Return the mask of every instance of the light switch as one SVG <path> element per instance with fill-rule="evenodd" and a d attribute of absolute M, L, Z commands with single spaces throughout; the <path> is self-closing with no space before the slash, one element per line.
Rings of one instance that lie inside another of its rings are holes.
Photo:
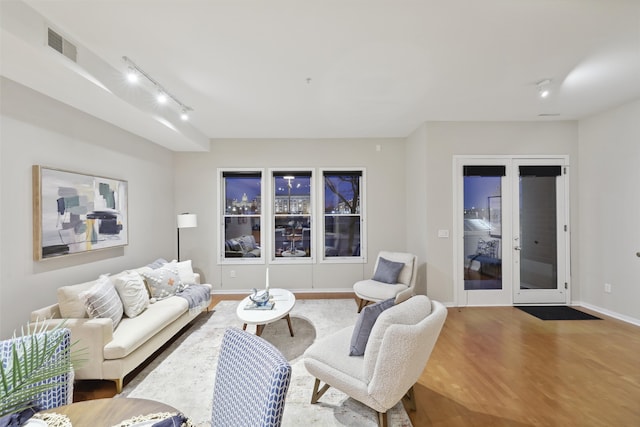
<path fill-rule="evenodd" d="M 441 238 L 449 238 L 449 230 L 445 229 L 440 229 L 442 230 L 438 230 L 438 237 Z"/>

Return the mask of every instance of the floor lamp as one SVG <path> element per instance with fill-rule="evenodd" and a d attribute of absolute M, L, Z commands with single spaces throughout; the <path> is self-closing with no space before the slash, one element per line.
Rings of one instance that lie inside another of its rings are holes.
<path fill-rule="evenodd" d="M 180 261 L 180 228 L 193 228 L 197 227 L 197 214 L 183 213 L 177 216 L 177 260 Z"/>

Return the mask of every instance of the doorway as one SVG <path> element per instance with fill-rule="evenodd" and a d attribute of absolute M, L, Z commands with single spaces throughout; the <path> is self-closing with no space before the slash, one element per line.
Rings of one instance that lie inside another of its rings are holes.
<path fill-rule="evenodd" d="M 457 305 L 563 304 L 568 302 L 569 267 L 568 198 L 568 157 L 464 157 L 455 157 L 455 177 L 457 193 L 454 209 L 456 217 L 454 277 Z"/>

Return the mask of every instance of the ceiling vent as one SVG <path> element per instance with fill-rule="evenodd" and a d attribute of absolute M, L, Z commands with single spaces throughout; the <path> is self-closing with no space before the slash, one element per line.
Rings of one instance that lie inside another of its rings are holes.
<path fill-rule="evenodd" d="M 48 46 L 52 48 L 65 56 L 75 62 L 77 62 L 77 47 L 50 28 L 48 28 Z"/>

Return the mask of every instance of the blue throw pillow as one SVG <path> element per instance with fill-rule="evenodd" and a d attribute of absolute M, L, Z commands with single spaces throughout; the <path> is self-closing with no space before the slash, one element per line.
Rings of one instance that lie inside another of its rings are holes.
<path fill-rule="evenodd" d="M 377 267 L 373 277 L 373 280 L 380 282 L 391 284 L 396 284 L 399 275 L 405 264 L 401 262 L 396 262 L 388 260 L 382 257 L 380 257 L 378 261 Z"/>
<path fill-rule="evenodd" d="M 351 340 L 349 356 L 360 356 L 364 355 L 367 343 L 373 327 L 379 315 L 385 310 L 393 306 L 394 304 L 395 298 L 391 298 L 386 300 L 370 305 L 364 307 L 361 312 L 356 322 Z"/>

